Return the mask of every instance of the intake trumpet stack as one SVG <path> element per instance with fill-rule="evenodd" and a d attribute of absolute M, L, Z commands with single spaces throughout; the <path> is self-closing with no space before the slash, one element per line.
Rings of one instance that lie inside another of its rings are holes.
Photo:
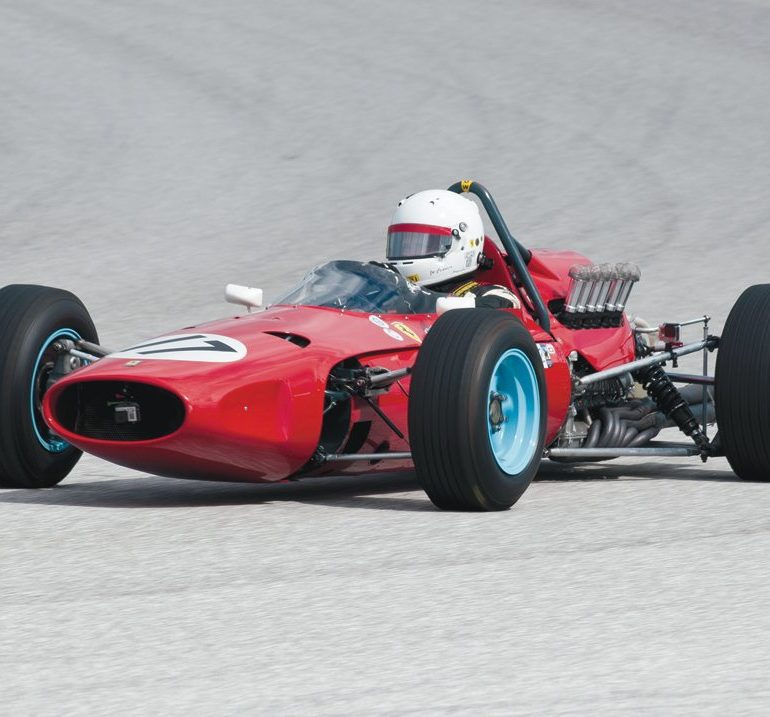
<path fill-rule="evenodd" d="M 620 326 L 624 309 L 633 286 L 640 279 L 641 273 L 637 265 L 629 263 L 585 265 L 573 265 L 569 271 L 571 281 L 564 307 L 557 317 L 562 324 L 572 329 L 612 327 Z"/>

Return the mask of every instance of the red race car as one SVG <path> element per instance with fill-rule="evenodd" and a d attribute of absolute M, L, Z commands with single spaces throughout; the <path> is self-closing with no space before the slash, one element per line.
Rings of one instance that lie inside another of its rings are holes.
<path fill-rule="evenodd" d="M 415 468 L 420 483 L 436 506 L 447 509 L 494 510 L 509 508 L 528 487 L 542 460 L 589 461 L 624 456 L 725 456 L 740 478 L 770 480 L 770 285 L 752 286 L 737 300 L 720 338 L 708 334 L 708 317 L 653 328 L 629 320 L 623 309 L 640 272 L 632 264 L 595 265 L 576 252 L 527 250 L 512 236 L 488 191 L 480 184 L 463 180 L 449 190 L 475 194 L 485 208 L 502 244 L 502 250 L 487 237 L 475 279 L 513 291 L 521 303 L 517 309 L 463 308 L 465 300 L 422 289 L 382 264 L 338 260 L 316 268 L 296 287 L 265 310 L 192 327 L 112 353 L 99 344 L 95 328 L 83 304 L 69 292 L 41 286 L 13 285 L 0 290 L 0 486 L 23 488 L 52 487 L 70 472 L 83 451 L 140 471 L 183 478 L 272 482 L 322 474 Z M 663 365 L 694 352 L 703 352 L 703 374 L 668 373 Z M 227 299 L 254 309 L 261 304 L 261 291 L 230 285 Z M 687 438 L 677 443 L 654 441 L 661 428 L 676 425 Z M 704 335 L 693 343 L 682 343 L 682 328 L 700 322 Z M 714 378 L 707 374 L 708 353 L 719 348 Z M 709 438 L 708 426 L 716 421 L 719 432 Z"/>

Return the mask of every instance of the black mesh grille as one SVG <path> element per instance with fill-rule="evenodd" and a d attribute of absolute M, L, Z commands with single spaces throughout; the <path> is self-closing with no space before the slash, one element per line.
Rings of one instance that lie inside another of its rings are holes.
<path fill-rule="evenodd" d="M 155 386 L 132 382 L 90 381 L 71 385 L 64 390 L 55 407 L 56 419 L 69 431 L 88 438 L 116 441 L 137 441 L 158 438 L 171 434 L 182 425 L 185 415 L 183 403 L 175 394 Z M 120 407 L 128 405 L 136 406 L 136 422 L 122 422 Z"/>

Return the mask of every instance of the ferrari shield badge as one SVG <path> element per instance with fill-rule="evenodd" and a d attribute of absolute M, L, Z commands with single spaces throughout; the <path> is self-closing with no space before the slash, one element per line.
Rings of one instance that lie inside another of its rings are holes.
<path fill-rule="evenodd" d="M 421 344 L 421 339 L 415 331 L 407 325 L 401 322 L 393 322 L 391 325 L 393 329 L 395 329 L 403 334 L 407 337 Z"/>

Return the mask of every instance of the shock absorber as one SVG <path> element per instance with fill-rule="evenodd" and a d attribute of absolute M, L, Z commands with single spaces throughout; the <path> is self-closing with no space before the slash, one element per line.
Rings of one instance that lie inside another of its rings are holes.
<path fill-rule="evenodd" d="M 703 431 L 689 406 L 671 380 L 660 365 L 654 365 L 639 371 L 638 377 L 647 393 L 665 415 L 673 420 L 682 432 L 693 440 L 704 456 L 708 450 L 710 443 Z"/>

